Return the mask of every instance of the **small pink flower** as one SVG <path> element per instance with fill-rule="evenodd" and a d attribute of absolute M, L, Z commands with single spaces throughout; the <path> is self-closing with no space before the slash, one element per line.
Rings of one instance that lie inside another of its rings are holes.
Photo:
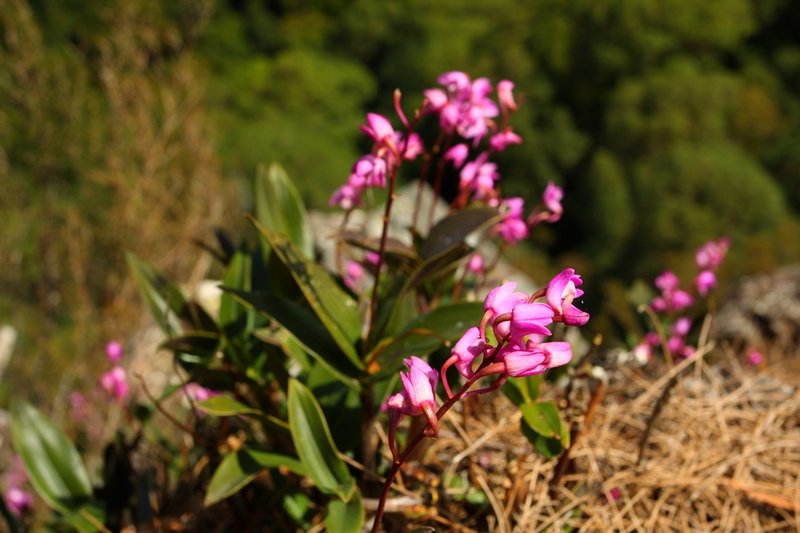
<path fill-rule="evenodd" d="M 453 166 L 458 169 L 462 167 L 468 156 L 469 149 L 466 143 L 461 143 L 453 146 L 446 151 L 443 156 L 443 160 L 452 162 Z"/>
<path fill-rule="evenodd" d="M 671 353 L 675 354 L 679 354 L 682 352 L 684 345 L 684 339 L 682 336 L 672 335 L 667 341 L 667 346 Z"/>
<path fill-rule="evenodd" d="M 748 363 L 754 366 L 758 366 L 762 364 L 764 360 L 763 354 L 759 351 L 753 348 L 748 351 L 747 358 Z"/>
<path fill-rule="evenodd" d="M 400 376 L 404 389 L 404 395 L 405 413 L 413 416 L 424 414 L 428 420 L 433 435 L 438 435 L 438 420 L 435 413 L 435 391 L 438 381 L 438 372 L 429 366 L 428 363 L 416 356 L 412 356 L 404 361 L 408 369 L 408 373 L 401 372 Z"/>
<path fill-rule="evenodd" d="M 17 487 L 11 487 L 5 492 L 4 497 L 6 505 L 10 512 L 20 518 L 26 511 L 32 507 L 33 503 L 33 497 L 29 492 Z"/>
<path fill-rule="evenodd" d="M 665 292 L 677 290 L 679 286 L 679 280 L 677 276 L 671 271 L 666 271 L 655 279 L 655 284 L 658 289 Z"/>
<path fill-rule="evenodd" d="M 565 365 L 572 359 L 571 347 L 568 342 L 549 342 L 539 344 L 529 343 L 525 349 L 512 345 L 501 351 L 500 357 L 505 365 L 506 373 L 511 377 L 525 377 L 541 373 L 551 368 Z"/>
<path fill-rule="evenodd" d="M 497 133 L 492 136 L 489 141 L 489 145 L 494 151 L 499 152 L 504 150 L 511 145 L 517 145 L 522 143 L 522 138 L 517 134 L 509 129 Z"/>
<path fill-rule="evenodd" d="M 726 236 L 721 238 L 707 242 L 698 249 L 695 257 L 696 263 L 700 269 L 707 270 L 714 270 L 720 266 L 725 257 L 730 246 L 730 240 Z"/>
<path fill-rule="evenodd" d="M 120 366 L 116 366 L 109 371 L 103 374 L 100 379 L 100 384 L 105 391 L 121 403 L 129 393 L 129 387 L 125 370 Z"/>
<path fill-rule="evenodd" d="M 365 254 L 365 261 L 369 264 L 375 266 L 379 263 L 380 255 L 376 252 L 371 251 L 367 251 Z"/>
<path fill-rule="evenodd" d="M 472 364 L 476 357 L 481 356 L 489 346 L 488 344 L 483 341 L 479 328 L 475 327 L 470 327 L 462 336 L 452 349 L 451 353 L 455 358 L 455 365 L 459 373 L 464 377 L 469 378 L 473 376 Z"/>
<path fill-rule="evenodd" d="M 528 236 L 529 232 L 526 224 L 523 219 L 524 200 L 519 197 L 504 199 L 499 208 L 499 212 L 503 217 L 501 221 L 495 226 L 494 232 L 507 242 L 513 245 Z"/>
<path fill-rule="evenodd" d="M 471 272 L 477 275 L 479 275 L 483 273 L 485 267 L 483 257 L 478 253 L 474 253 L 469 259 L 466 265 L 467 271 Z"/>
<path fill-rule="evenodd" d="M 116 341 L 110 341 L 106 346 L 106 354 L 108 358 L 112 363 L 116 363 L 120 361 L 122 357 L 123 353 L 122 347 L 120 343 Z"/>
<path fill-rule="evenodd" d="M 463 190 L 466 189 L 472 191 L 474 199 L 480 200 L 491 197 L 495 190 L 495 182 L 500 178 L 496 164 L 488 161 L 488 153 L 484 152 L 473 161 L 466 163 L 461 170 L 459 188 Z"/>
<path fill-rule="evenodd" d="M 672 327 L 672 333 L 678 336 L 685 337 L 689 333 L 691 329 L 692 323 L 691 319 L 684 317 L 679 317 L 675 322 Z"/>
<path fill-rule="evenodd" d="M 618 487 L 614 487 L 609 490 L 609 494 L 610 498 L 614 501 L 618 501 L 621 497 L 621 491 Z"/>
<path fill-rule="evenodd" d="M 354 175 L 352 179 L 354 183 L 363 183 L 363 186 L 370 187 L 385 187 L 387 171 L 386 161 L 382 158 L 376 157 L 372 155 L 366 155 L 357 160 L 353 167 L 353 173 Z"/>
<path fill-rule="evenodd" d="M 349 210 L 353 208 L 361 203 L 361 196 L 363 188 L 354 186 L 347 182 L 334 192 L 329 201 L 330 207 L 338 206 L 344 209 Z"/>
<path fill-rule="evenodd" d="M 545 210 L 536 213 L 532 213 L 528 219 L 528 225 L 535 225 L 544 222 L 553 223 L 559 221 L 563 213 L 562 201 L 563 197 L 563 189 L 550 182 L 549 182 L 545 189 L 542 198 Z"/>
<path fill-rule="evenodd" d="M 360 129 L 372 139 L 377 144 L 382 144 L 393 139 L 394 131 L 390 121 L 385 116 L 375 113 L 367 113 L 367 124 L 360 126 Z"/>
<path fill-rule="evenodd" d="M 652 359 L 652 347 L 647 341 L 643 340 L 633 348 L 632 353 L 633 357 L 640 365 L 644 365 Z"/>
<path fill-rule="evenodd" d="M 554 312 L 553 308 L 547 304 L 541 303 L 520 303 L 513 308 L 510 326 L 510 332 L 512 340 L 522 343 L 523 337 L 534 334 L 543 335 L 551 335 L 551 332 L 545 327 L 553 323 Z"/>
<path fill-rule="evenodd" d="M 567 268 L 559 274 L 554 277 L 548 284 L 545 295 L 548 303 L 555 312 L 556 317 L 563 321 L 566 325 L 581 326 L 587 323 L 590 317 L 589 313 L 581 310 L 572 305 L 573 300 L 583 295 L 583 291 L 577 287 L 583 283 L 580 275 L 575 274 L 574 268 Z"/>
<path fill-rule="evenodd" d="M 508 80 L 501 80 L 497 85 L 497 90 L 498 100 L 502 108 L 506 110 L 517 110 L 517 105 L 514 99 L 513 90 L 515 86 L 513 82 Z"/>
<path fill-rule="evenodd" d="M 705 297 L 717 284 L 716 276 L 712 270 L 704 270 L 699 272 L 695 280 L 695 284 L 700 295 Z"/>
<path fill-rule="evenodd" d="M 356 292 L 360 289 L 361 285 L 365 278 L 365 271 L 361 264 L 352 260 L 348 260 L 346 264 L 343 280 L 346 286 L 355 292 Z"/>
<path fill-rule="evenodd" d="M 484 307 L 486 320 L 492 323 L 496 337 L 499 339 L 509 334 L 510 330 L 510 319 L 503 321 L 498 324 L 494 324 L 495 319 L 503 315 L 510 314 L 515 306 L 527 302 L 528 298 L 527 294 L 520 292 L 513 292 L 516 287 L 516 282 L 509 282 L 491 290 L 488 294 L 484 301 Z"/>
<path fill-rule="evenodd" d="M 675 311 L 679 311 L 686 308 L 691 306 L 694 302 L 694 298 L 690 294 L 685 291 L 681 290 L 677 290 L 672 293 L 671 298 L 671 309 Z"/>
<path fill-rule="evenodd" d="M 183 386 L 183 389 L 186 395 L 194 402 L 201 402 L 220 395 L 219 392 L 206 388 L 194 382 L 190 382 Z"/>

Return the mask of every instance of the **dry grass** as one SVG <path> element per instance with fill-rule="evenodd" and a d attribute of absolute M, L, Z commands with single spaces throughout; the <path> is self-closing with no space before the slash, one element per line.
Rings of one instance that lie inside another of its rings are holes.
<path fill-rule="evenodd" d="M 743 368 L 732 354 L 717 349 L 713 366 L 701 358 L 684 363 L 677 386 L 654 424 L 641 465 L 636 465 L 640 441 L 656 399 L 672 374 L 653 379 L 634 369 L 619 368 L 583 435 L 571 450 L 572 468 L 555 487 L 550 484 L 557 461 L 542 459 L 518 430 L 519 414 L 501 394 L 481 399 L 483 404 L 472 406 L 473 416 L 451 413 L 442 436 L 431 447 L 426 458 L 428 482 L 454 472 L 469 478 L 473 486 L 487 492 L 489 503 L 480 508 L 461 503 L 441 490 L 437 501 L 420 489 L 401 497 L 424 505 L 411 508 L 417 513 L 413 522 L 465 531 L 533 532 L 547 530 L 620 531 L 795 531 L 800 527 L 800 380 L 790 357 L 771 362 L 762 369 Z M 578 428 L 584 423 L 582 413 L 590 400 L 592 384 L 586 383 L 574 388 L 570 402 Z M 409 523 L 396 515 L 385 523 L 389 530 L 402 530 Z M 406 486 L 415 487 L 406 474 Z"/>

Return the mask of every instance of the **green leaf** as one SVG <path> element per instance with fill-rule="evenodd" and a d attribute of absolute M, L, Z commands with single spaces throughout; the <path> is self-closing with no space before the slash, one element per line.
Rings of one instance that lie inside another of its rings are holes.
<path fill-rule="evenodd" d="M 343 461 L 339 458 L 338 451 L 332 439 L 330 431 L 321 409 L 310 390 L 297 380 L 292 379 L 289 383 L 288 404 L 288 413 L 290 428 L 295 448 L 308 475 L 322 492 L 338 496 L 343 502 L 348 502 L 356 491 L 355 482 Z"/>
<path fill-rule="evenodd" d="M 538 399 L 542 374 L 521 378 L 517 378 L 509 380 L 503 385 L 502 390 L 506 395 L 515 405 L 519 406 L 526 403 L 533 403 Z"/>
<path fill-rule="evenodd" d="M 402 364 L 402 358 L 407 357 L 412 354 L 423 357 L 431 353 L 445 342 L 456 342 L 468 328 L 479 324 L 483 311 L 482 302 L 463 302 L 439 307 L 417 318 L 408 324 L 402 333 L 394 337 L 386 339 L 377 345 L 368 356 L 369 361 L 375 360 L 378 364 L 371 367 L 371 371 L 381 378 L 396 371 Z"/>
<path fill-rule="evenodd" d="M 141 294 L 151 314 L 163 331 L 170 337 L 180 334 L 183 330 L 179 317 L 180 311 L 186 305 L 186 301 L 180 290 L 169 282 L 154 269 L 131 253 L 126 253 L 126 260 Z"/>
<path fill-rule="evenodd" d="M 79 533 L 92 533 L 104 530 L 105 516 L 103 510 L 97 506 L 93 505 L 86 505 L 64 516 L 61 521 L 67 524 Z"/>
<path fill-rule="evenodd" d="M 196 333 L 183 335 L 169 339 L 161 344 L 161 347 L 175 352 L 182 361 L 192 363 L 202 363 L 207 362 L 217 353 L 220 343 L 219 335 L 215 332 L 198 332 Z"/>
<path fill-rule="evenodd" d="M 538 434 L 548 438 L 553 438 L 563 442 L 563 428 L 565 425 L 562 421 L 557 407 L 553 401 L 541 401 L 534 403 L 527 403 L 520 406 L 524 421 Z"/>
<path fill-rule="evenodd" d="M 79 508 L 91 497 L 92 489 L 88 473 L 75 447 L 65 434 L 34 407 L 24 402 L 13 402 L 11 410 L 11 432 L 13 445 L 17 453 L 21 458 L 34 489 L 51 507 L 65 513 Z"/>
<path fill-rule="evenodd" d="M 248 406 L 227 395 L 218 395 L 196 403 L 197 408 L 206 413 L 214 416 L 223 417 L 247 414 L 264 415 L 262 411 Z"/>
<path fill-rule="evenodd" d="M 496 222 L 500 219 L 497 209 L 486 207 L 465 209 L 443 219 L 434 226 L 420 248 L 419 255 L 425 260 L 438 256 L 463 244 L 465 239 L 473 232 Z"/>
<path fill-rule="evenodd" d="M 359 367 L 354 366 L 350 358 L 344 354 L 327 329 L 321 324 L 320 320 L 306 308 L 284 298 L 268 293 L 261 292 L 245 293 L 224 287 L 223 290 L 230 292 L 242 301 L 263 313 L 278 323 L 290 333 L 317 362 L 324 365 L 336 375 L 341 381 L 349 386 L 357 386 L 355 378 L 361 375 Z"/>
<path fill-rule="evenodd" d="M 361 319 L 357 302 L 342 289 L 322 266 L 303 257 L 297 248 L 284 237 L 262 226 L 253 220 L 257 228 L 268 242 L 273 251 L 288 268 L 307 301 L 340 349 L 357 368 L 363 369 L 363 365 L 356 351 L 355 345 L 361 335 Z"/>
<path fill-rule="evenodd" d="M 242 331 L 246 335 L 253 329 L 253 321 L 248 310 L 228 292 L 223 292 L 220 299 L 219 318 L 220 326 L 227 336 L 233 336 Z M 223 286 L 231 287 L 241 291 L 251 291 L 251 276 L 252 260 L 250 255 L 238 250 L 233 256 L 229 263 L 223 279 Z"/>
<path fill-rule="evenodd" d="M 331 499 L 328 504 L 327 511 L 324 522 L 328 531 L 346 533 L 360 533 L 365 517 L 362 498 L 360 493 L 357 489 L 353 496 L 349 501 L 345 502 L 339 499 Z"/>
<path fill-rule="evenodd" d="M 305 476 L 306 474 L 301 463 L 294 458 L 285 455 L 258 450 L 243 448 L 225 456 L 211 478 L 204 500 L 204 506 L 210 506 L 236 493 L 248 484 L 262 471 L 267 468 L 284 467 L 298 475 Z"/>
<path fill-rule="evenodd" d="M 310 259 L 314 257 L 314 244 L 307 213 L 300 194 L 294 184 L 281 166 L 273 163 L 267 169 L 263 166 L 259 167 L 255 182 L 255 204 L 256 218 L 262 226 L 275 232 L 284 234 L 302 253 L 305 257 Z"/>

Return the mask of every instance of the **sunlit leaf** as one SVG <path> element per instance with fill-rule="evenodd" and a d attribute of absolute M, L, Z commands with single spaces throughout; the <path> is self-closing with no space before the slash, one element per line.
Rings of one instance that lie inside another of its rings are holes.
<path fill-rule="evenodd" d="M 275 232 L 284 234 L 302 253 L 308 259 L 312 259 L 314 255 L 314 244 L 307 213 L 300 194 L 294 184 L 280 165 L 272 163 L 268 168 L 260 165 L 255 182 L 255 205 L 256 217 L 262 226 Z"/>
<path fill-rule="evenodd" d="M 15 451 L 20 457 L 34 489 L 52 508 L 65 512 L 79 509 L 91 497 L 92 489 L 88 473 L 75 447 L 62 431 L 33 406 L 23 402 L 13 402 L 11 410 L 11 435 Z"/>
<path fill-rule="evenodd" d="M 290 380 L 288 398 L 288 413 L 291 432 L 295 448 L 308 476 L 322 492 L 338 496 L 344 503 L 350 500 L 356 489 L 354 480 L 346 466 L 339 456 L 328 426 L 320 407 L 310 390 L 297 380 Z"/>
<path fill-rule="evenodd" d="M 236 493 L 248 484 L 262 471 L 267 468 L 273 468 L 284 467 L 290 471 L 302 476 L 306 475 L 302 465 L 297 459 L 285 455 L 258 450 L 243 448 L 225 456 L 211 478 L 204 500 L 204 506 L 210 506 Z"/>
<path fill-rule="evenodd" d="M 345 502 L 339 499 L 332 499 L 328 502 L 327 511 L 325 518 L 325 524 L 328 531 L 346 533 L 360 533 L 365 517 L 363 502 L 360 492 L 357 489 L 348 502 Z"/>

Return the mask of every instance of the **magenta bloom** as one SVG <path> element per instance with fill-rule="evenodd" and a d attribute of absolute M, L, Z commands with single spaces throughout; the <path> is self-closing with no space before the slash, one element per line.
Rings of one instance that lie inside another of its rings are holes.
<path fill-rule="evenodd" d="M 495 226 L 494 232 L 507 242 L 513 245 L 525 238 L 529 235 L 528 227 L 523 219 L 524 200 L 519 197 L 513 197 L 504 200 L 500 206 L 499 211 L 503 216 L 502 220 Z"/>
<path fill-rule="evenodd" d="M 188 382 L 183 388 L 185 394 L 194 402 L 201 402 L 220 395 L 220 393 L 204 387 L 194 382 Z"/>
<path fill-rule="evenodd" d="M 120 366 L 116 366 L 109 371 L 103 374 L 100 379 L 100 383 L 103 389 L 121 403 L 129 393 L 129 387 L 125 370 Z"/>
<path fill-rule="evenodd" d="M 758 366 L 762 364 L 764 360 L 763 354 L 759 351 L 753 348 L 748 351 L 747 357 L 748 363 L 754 366 Z"/>
<path fill-rule="evenodd" d="M 412 356 L 404 361 L 408 369 L 407 373 L 400 372 L 400 376 L 404 389 L 401 398 L 391 397 L 392 403 L 387 406 L 391 408 L 395 405 L 401 405 L 401 413 L 413 416 L 424 414 L 428 420 L 433 435 L 438 435 L 438 419 L 435 412 L 435 391 L 438 381 L 438 372 L 429 366 L 428 363 L 416 356 Z"/>
<path fill-rule="evenodd" d="M 453 146 L 444 153 L 443 158 L 446 161 L 450 161 L 455 168 L 461 168 L 468 157 L 469 149 L 465 143 L 461 143 Z"/>
<path fill-rule="evenodd" d="M 695 279 L 695 284 L 700 295 L 705 297 L 717 284 L 717 278 L 713 271 L 709 270 L 700 271 Z"/>
<path fill-rule="evenodd" d="M 462 336 L 450 352 L 455 358 L 455 365 L 459 373 L 464 377 L 469 378 L 473 376 L 472 364 L 476 357 L 481 356 L 489 346 L 488 344 L 483 341 L 479 328 L 475 327 L 470 327 Z"/>
<path fill-rule="evenodd" d="M 365 278 L 365 271 L 361 264 L 352 260 L 348 260 L 346 264 L 343 280 L 346 286 L 355 292 L 357 292 Z"/>
<path fill-rule="evenodd" d="M 387 165 L 384 159 L 370 155 L 364 155 L 353 166 L 353 175 L 350 182 L 354 185 L 362 184 L 367 187 L 386 187 Z"/>
<path fill-rule="evenodd" d="M 509 282 L 491 290 L 485 299 L 484 304 L 486 319 L 492 323 L 497 338 L 500 339 L 510 333 L 510 320 L 506 320 L 494 325 L 494 320 L 499 317 L 511 313 L 516 305 L 527 302 L 528 298 L 527 294 L 520 292 L 513 292 L 516 287 L 516 282 Z"/>
<path fill-rule="evenodd" d="M 528 220 L 528 225 L 535 225 L 544 222 L 553 223 L 559 221 L 563 213 L 563 208 L 561 202 L 563 198 L 563 189 L 550 182 L 549 182 L 543 194 L 542 199 L 545 209 L 539 212 L 531 214 Z"/>
<path fill-rule="evenodd" d="M 473 198 L 478 200 L 488 198 L 492 196 L 495 190 L 495 183 L 500 177 L 495 163 L 488 162 L 488 152 L 483 152 L 475 160 L 467 163 L 461 168 L 459 187 L 462 190 L 466 189 L 473 192 Z"/>
<path fill-rule="evenodd" d="M 677 276 L 671 271 L 666 271 L 655 279 L 655 286 L 660 290 L 664 292 L 673 291 L 679 288 L 679 280 Z"/>
<path fill-rule="evenodd" d="M 511 145 L 517 145 L 522 143 L 522 138 L 510 129 L 505 130 L 491 136 L 489 143 L 490 147 L 495 151 L 499 152 L 504 150 Z"/>
<path fill-rule="evenodd" d="M 484 261 L 482 257 L 479 253 L 474 253 L 469 259 L 466 265 L 467 272 L 468 271 L 478 275 L 482 274 L 484 270 Z"/>
<path fill-rule="evenodd" d="M 335 191 L 329 200 L 329 204 L 331 207 L 338 206 L 344 209 L 348 210 L 360 204 L 363 187 L 357 187 L 348 182 Z"/>
<path fill-rule="evenodd" d="M 120 361 L 122 357 L 123 353 L 122 345 L 116 341 L 110 341 L 106 346 L 106 354 L 108 358 L 112 363 L 116 363 Z"/>
<path fill-rule="evenodd" d="M 568 342 L 549 342 L 540 344 L 528 343 L 527 349 L 522 349 L 518 346 L 510 346 L 502 351 L 500 355 L 505 366 L 506 373 L 511 377 L 524 377 L 539 374 L 551 368 L 567 364 L 572 359 L 572 351 Z"/>
<path fill-rule="evenodd" d="M 678 336 L 685 337 L 689 333 L 691 329 L 692 323 L 691 319 L 684 317 L 679 317 L 675 322 L 672 327 L 672 333 Z"/>
<path fill-rule="evenodd" d="M 33 503 L 33 497 L 29 492 L 17 487 L 11 487 L 4 493 L 4 499 L 7 507 L 11 513 L 18 517 L 22 516 L 26 511 L 32 507 Z"/>
<path fill-rule="evenodd" d="M 367 113 L 367 124 L 360 126 L 360 129 L 372 139 L 377 144 L 382 144 L 393 140 L 394 133 L 395 133 L 390 121 L 385 116 L 375 113 Z"/>
<path fill-rule="evenodd" d="M 686 308 L 691 306 L 694 302 L 694 298 L 690 294 L 685 291 L 681 290 L 675 290 L 671 295 L 671 309 L 675 311 L 679 311 Z"/>
<path fill-rule="evenodd" d="M 510 326 L 511 339 L 521 343 L 524 337 L 530 335 L 544 335 L 548 336 L 552 333 L 545 327 L 553 323 L 554 311 L 548 304 L 540 303 L 520 303 L 513 308 Z"/>
<path fill-rule="evenodd" d="M 714 270 L 720 266 L 726 255 L 730 245 L 730 240 L 726 236 L 721 238 L 707 242 L 698 249 L 695 256 L 697 266 L 701 269 L 706 270 Z"/>
<path fill-rule="evenodd" d="M 497 85 L 497 90 L 498 100 L 502 109 L 514 111 L 518 108 L 513 95 L 514 83 L 508 80 L 501 80 Z"/>
<path fill-rule="evenodd" d="M 548 284 L 546 291 L 546 299 L 548 303 L 555 312 L 556 317 L 559 317 L 567 325 L 582 326 L 588 322 L 590 315 L 572 305 L 573 300 L 583 295 L 583 291 L 577 287 L 583 283 L 580 275 L 575 274 L 574 268 L 567 268 L 559 274 L 554 277 Z"/>

